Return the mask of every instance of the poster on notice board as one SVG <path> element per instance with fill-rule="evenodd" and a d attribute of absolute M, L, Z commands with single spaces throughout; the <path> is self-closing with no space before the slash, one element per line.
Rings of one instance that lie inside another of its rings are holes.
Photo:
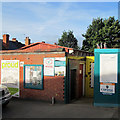
<path fill-rule="evenodd" d="M 55 75 L 58 76 L 65 76 L 66 74 L 66 57 L 56 57 L 55 60 Z"/>
<path fill-rule="evenodd" d="M 102 92 L 102 94 L 107 94 L 111 95 L 115 93 L 115 83 L 100 83 L 100 92 Z"/>
<path fill-rule="evenodd" d="M 118 58 L 117 54 L 100 54 L 100 82 L 107 83 L 117 83 L 117 78 L 118 80 L 117 75 L 118 70 L 117 72 L 118 67 L 117 69 L 118 66 L 117 63 Z"/>
<path fill-rule="evenodd" d="M 25 84 L 24 83 L 25 88 L 28 88 L 41 89 L 43 88 L 43 65 L 24 65 L 24 73 L 25 71 L 24 76 L 24 82 Z"/>
<path fill-rule="evenodd" d="M 44 58 L 44 76 L 54 76 L 54 58 Z"/>
<path fill-rule="evenodd" d="M 12 95 L 19 97 L 19 60 L 1 60 L 1 84 L 2 84 L 8 87 L 13 89 L 14 91 L 15 89 L 15 93 Z"/>

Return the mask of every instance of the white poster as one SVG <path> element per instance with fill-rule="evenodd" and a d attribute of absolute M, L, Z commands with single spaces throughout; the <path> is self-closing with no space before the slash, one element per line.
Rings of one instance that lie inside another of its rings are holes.
<path fill-rule="evenodd" d="M 105 93 L 115 93 L 115 83 L 100 83 L 100 92 Z"/>
<path fill-rule="evenodd" d="M 19 78 L 19 60 L 1 60 L 1 79 L 2 83 L 3 83 L 7 84 L 5 83 L 10 84 L 11 83 L 17 86 L 18 86 Z"/>
<path fill-rule="evenodd" d="M 118 57 L 117 54 L 100 54 L 100 82 L 106 82 L 117 83 L 117 65 L 118 67 L 117 62 Z"/>
<path fill-rule="evenodd" d="M 56 56 L 55 61 L 66 61 L 66 57 L 57 57 Z"/>
<path fill-rule="evenodd" d="M 20 63 L 20 67 L 23 67 L 24 65 L 24 61 L 21 61 Z"/>
<path fill-rule="evenodd" d="M 19 60 L 1 60 L 1 83 L 4 85 L 8 86 L 10 88 L 15 88 L 16 90 L 16 92 L 14 96 L 19 96 L 19 64 Z M 18 89 L 18 90 L 16 89 L 17 87 Z"/>
<path fill-rule="evenodd" d="M 26 66 L 25 69 L 25 79 L 26 81 L 24 82 L 29 83 L 30 83 L 30 66 Z"/>
<path fill-rule="evenodd" d="M 44 75 L 47 76 L 54 76 L 54 58 L 44 58 Z"/>
<path fill-rule="evenodd" d="M 61 67 L 55 67 L 55 75 L 58 76 L 65 76 L 66 75 L 66 71 L 64 66 L 59 66 Z"/>
<path fill-rule="evenodd" d="M 25 65 L 25 85 L 28 84 L 29 84 L 33 87 L 34 85 L 34 87 L 38 85 L 41 85 L 42 83 L 42 77 L 41 79 L 42 71 L 42 67 L 41 66 L 33 65 L 27 65 L 29 66 Z"/>
<path fill-rule="evenodd" d="M 56 56 L 55 61 L 55 75 L 58 76 L 65 76 L 66 74 L 66 57 L 59 57 L 57 58 Z"/>

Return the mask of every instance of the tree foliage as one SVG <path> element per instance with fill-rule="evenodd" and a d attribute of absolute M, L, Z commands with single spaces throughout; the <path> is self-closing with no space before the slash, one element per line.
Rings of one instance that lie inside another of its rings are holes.
<path fill-rule="evenodd" d="M 116 47 L 120 48 L 120 24 L 118 20 L 114 20 L 116 19 L 114 17 L 110 17 L 107 19 L 100 18 L 94 19 L 93 20 L 91 26 L 90 24 L 85 34 L 82 34 L 83 37 L 85 37 L 85 41 L 84 39 L 83 42 L 82 50 L 87 50 L 85 51 L 93 52 L 94 50 L 95 47 L 96 49 L 97 45 L 97 43 L 100 47 L 102 43 L 102 47 L 105 42 L 107 44 L 105 45 L 109 48 L 116 48 Z"/>
<path fill-rule="evenodd" d="M 73 31 L 67 31 L 69 32 L 64 31 L 61 37 L 58 41 L 58 45 L 71 48 L 79 49 L 78 44 L 77 45 L 78 41 L 75 37 L 73 33 Z"/>

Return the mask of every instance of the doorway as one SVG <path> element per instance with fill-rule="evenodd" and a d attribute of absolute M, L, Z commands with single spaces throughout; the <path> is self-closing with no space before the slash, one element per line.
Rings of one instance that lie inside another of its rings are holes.
<path fill-rule="evenodd" d="M 71 100 L 75 99 L 76 95 L 76 69 L 72 69 L 71 72 L 71 92 L 70 97 L 71 95 L 70 100 Z"/>

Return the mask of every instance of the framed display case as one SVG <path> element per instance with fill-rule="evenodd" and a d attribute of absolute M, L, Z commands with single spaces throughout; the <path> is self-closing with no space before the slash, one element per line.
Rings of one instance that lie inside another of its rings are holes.
<path fill-rule="evenodd" d="M 39 89 L 43 89 L 43 65 L 24 65 L 24 88 Z"/>

